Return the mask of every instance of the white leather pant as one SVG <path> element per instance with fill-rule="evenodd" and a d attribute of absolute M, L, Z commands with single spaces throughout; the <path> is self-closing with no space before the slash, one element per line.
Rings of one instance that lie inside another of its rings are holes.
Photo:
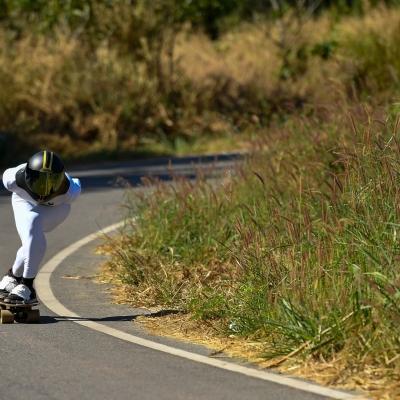
<path fill-rule="evenodd" d="M 17 251 L 16 259 L 12 268 L 13 274 L 18 277 L 31 278 L 35 278 L 38 272 L 39 266 L 45 254 L 47 247 L 45 233 L 53 230 L 66 219 L 70 212 L 71 208 L 70 204 L 62 204 L 54 206 L 37 205 L 21 198 L 14 193 L 12 194 L 12 203 L 17 230 L 22 242 L 22 247 Z"/>

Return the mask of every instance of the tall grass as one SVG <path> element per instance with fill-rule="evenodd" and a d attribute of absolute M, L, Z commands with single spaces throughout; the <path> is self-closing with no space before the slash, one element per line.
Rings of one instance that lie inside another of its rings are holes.
<path fill-rule="evenodd" d="M 262 357 L 275 366 L 294 358 L 315 357 L 329 360 L 339 354 L 354 373 L 363 371 L 366 364 L 384 371 L 383 376 L 396 382 L 400 373 L 399 342 L 400 301 L 399 256 L 400 203 L 399 190 L 400 168 L 399 116 L 397 106 L 387 111 L 378 106 L 364 107 L 343 118 L 336 118 L 336 127 L 341 126 L 340 133 L 335 136 L 328 133 L 330 124 L 311 124 L 302 118 L 282 129 L 273 130 L 268 138 L 254 145 L 256 150 L 242 163 L 211 182 L 200 172 L 195 181 L 175 176 L 173 185 L 155 181 L 147 182 L 144 192 L 127 191 L 127 221 L 134 221 L 121 240 L 110 243 L 112 256 L 108 265 L 125 285 L 117 289 L 135 305 L 153 305 L 190 311 L 194 317 L 214 326 L 218 334 L 242 336 L 263 344 Z"/>

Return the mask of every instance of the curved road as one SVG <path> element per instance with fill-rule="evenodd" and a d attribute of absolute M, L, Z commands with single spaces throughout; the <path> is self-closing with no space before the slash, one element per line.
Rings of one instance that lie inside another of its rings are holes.
<path fill-rule="evenodd" d="M 51 399 L 63 400 L 156 399 L 197 399 L 202 400 L 277 399 L 319 400 L 329 398 L 354 398 L 347 393 L 338 391 L 325 392 L 300 380 L 291 380 L 295 387 L 269 381 L 275 375 L 270 373 L 267 380 L 228 370 L 239 366 L 238 371 L 243 365 L 240 360 L 222 359 L 230 362 L 227 369 L 195 361 L 196 357 L 200 359 L 209 358 L 210 350 L 201 346 L 183 343 L 170 339 L 150 336 L 134 323 L 135 318 L 146 310 L 110 304 L 106 285 L 97 285 L 89 279 L 67 279 L 66 276 L 89 278 L 96 273 L 103 256 L 93 254 L 93 250 L 99 242 L 91 240 L 57 263 L 49 277 L 52 292 L 59 306 L 58 310 L 45 302 L 51 297 L 44 294 L 40 308 L 42 317 L 39 325 L 16 324 L 0 326 L 1 398 L 38 400 Z M 124 189 L 115 185 L 120 182 L 119 177 L 126 179 L 134 186 L 140 182 L 140 177 L 152 174 L 168 180 L 167 159 L 111 164 L 69 170 L 70 175 L 81 179 L 83 191 L 81 197 L 73 205 L 71 214 L 65 223 L 47 236 L 48 250 L 43 265 L 47 266 L 52 258 L 82 238 L 119 221 L 118 205 L 122 201 Z M 1 275 L 11 266 L 20 243 L 14 224 L 9 193 L 0 185 L 0 210 L 2 225 L 0 232 L 0 247 L 2 259 Z M 172 165 L 176 173 L 193 174 L 193 163 L 199 163 L 199 158 L 188 158 L 172 159 Z M 153 342 L 161 349 L 176 349 L 176 355 L 138 344 L 142 339 Z M 224 168 L 233 164 L 233 156 L 218 157 Z M 93 326 L 99 326 L 101 330 L 122 333 L 117 337 L 95 330 Z M 204 157 L 201 161 L 203 165 L 214 162 L 214 157 Z M 195 354 L 192 360 L 178 355 Z M 135 343 L 124 338 L 139 338 Z M 68 318 L 68 311 L 76 317 Z M 62 310 L 67 309 L 65 313 L 52 311 Z M 296 382 L 303 390 L 296 389 Z"/>

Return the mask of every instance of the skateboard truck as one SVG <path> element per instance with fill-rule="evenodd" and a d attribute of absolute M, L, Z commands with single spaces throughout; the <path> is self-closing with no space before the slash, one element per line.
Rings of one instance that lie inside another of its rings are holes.
<path fill-rule="evenodd" d="M 15 319 L 24 319 L 28 323 L 40 323 L 40 311 L 37 309 L 33 310 L 32 307 L 39 305 L 39 303 L 27 304 L 18 304 L 4 303 L 0 303 L 0 324 L 13 324 Z"/>

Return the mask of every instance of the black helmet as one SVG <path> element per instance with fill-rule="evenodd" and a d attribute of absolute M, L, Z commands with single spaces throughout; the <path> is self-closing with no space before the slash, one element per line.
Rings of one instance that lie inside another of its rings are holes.
<path fill-rule="evenodd" d="M 63 181 L 65 175 L 63 162 L 55 153 L 46 150 L 37 153 L 30 158 L 25 169 L 25 177 L 26 183 L 29 189 L 40 197 L 47 196 L 57 191 Z"/>

